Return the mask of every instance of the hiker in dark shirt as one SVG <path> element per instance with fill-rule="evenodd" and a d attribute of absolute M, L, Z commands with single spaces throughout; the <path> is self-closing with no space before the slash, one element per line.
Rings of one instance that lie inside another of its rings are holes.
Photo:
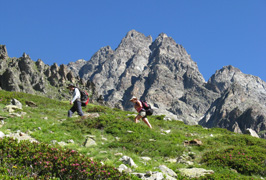
<path fill-rule="evenodd" d="M 130 99 L 131 102 L 135 104 L 134 107 L 139 114 L 134 118 L 136 119 L 134 119 L 137 124 L 139 121 L 140 118 L 141 120 L 141 117 L 145 124 L 146 124 L 150 127 L 148 128 L 152 128 L 152 127 L 147 118 L 145 109 L 143 107 L 141 102 L 134 96 Z"/>
<path fill-rule="evenodd" d="M 68 117 L 72 117 L 72 114 L 77 111 L 78 115 L 82 117 L 83 119 L 84 115 L 82 111 L 81 102 L 80 97 L 81 99 L 81 95 L 79 89 L 74 86 L 73 84 L 69 84 L 68 87 L 69 90 L 73 92 L 72 99 L 70 102 L 70 105 L 73 105 L 71 109 L 68 112 Z"/>

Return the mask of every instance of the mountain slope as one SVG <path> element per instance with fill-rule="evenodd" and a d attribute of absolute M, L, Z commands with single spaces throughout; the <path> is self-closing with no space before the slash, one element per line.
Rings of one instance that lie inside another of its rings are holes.
<path fill-rule="evenodd" d="M 81 154 L 80 157 L 76 156 L 79 161 L 84 155 L 96 164 L 104 164 L 118 168 L 123 164 L 127 167 L 126 172 L 133 173 L 136 178 L 142 175 L 152 179 L 159 172 L 169 176 L 161 167 L 167 167 L 174 172 L 171 179 L 199 179 L 184 173 L 186 171 L 193 170 L 204 179 L 258 179 L 265 176 L 266 167 L 264 163 L 266 156 L 266 140 L 257 138 L 247 135 L 241 135 L 219 128 L 212 128 L 208 129 L 200 126 L 190 126 L 178 121 L 164 121 L 162 116 L 148 116 L 153 128 L 151 130 L 145 123 L 141 122 L 137 124 L 133 122 L 134 113 L 113 108 L 91 104 L 82 108 L 89 118 L 83 120 L 78 117 L 66 118 L 66 113 L 70 106 L 67 102 L 41 97 L 24 93 L 4 91 L 0 90 L 1 101 L 0 102 L 0 115 L 3 120 L 0 126 L 0 135 L 4 134 L 11 137 L 23 138 L 29 136 L 40 142 L 51 145 L 46 145 L 49 149 L 49 153 L 41 154 L 40 149 L 35 150 L 39 159 L 42 161 L 46 156 L 54 162 L 56 157 L 63 158 L 56 150 L 61 146 L 69 152 L 78 152 L 74 154 Z M 23 161 L 18 155 L 19 164 L 11 164 L 15 157 L 9 160 L 7 164 L 2 164 L 2 158 L 0 162 L 1 167 L 0 174 L 9 177 L 19 175 L 25 171 L 19 171 L 26 168 L 30 170 L 30 164 L 35 169 L 36 163 L 28 164 L 32 158 Z M 21 102 L 23 108 L 10 114 L 6 108 L 12 98 L 15 98 Z M 137 166 L 131 164 L 121 160 L 124 155 L 130 157 Z M 12 155 L 16 150 L 10 147 L 1 149 L 0 154 L 6 151 Z M 46 171 L 37 171 L 33 176 L 41 176 Z M 37 107 L 26 106 L 28 101 L 34 102 Z M 203 169 L 210 170 L 211 174 L 199 173 Z M 66 160 L 62 162 L 76 162 L 71 156 Z M 108 172 L 114 173 L 111 168 L 107 168 Z M 38 164 L 38 168 L 44 168 L 44 166 Z M 86 168 L 83 170 L 91 171 L 91 168 Z M 21 163 L 26 164 L 25 168 L 22 167 Z M 25 172 L 25 176 L 32 175 Z M 68 164 L 60 162 L 56 164 Z M 60 170 L 60 166 L 55 168 Z M 64 176 L 69 176 L 69 174 L 64 174 Z M 2 140 L 0 137 L 0 146 Z M 69 170 L 65 173 L 71 173 Z M 17 149 L 19 146 L 14 145 Z M 101 168 L 106 166 L 102 165 Z"/>

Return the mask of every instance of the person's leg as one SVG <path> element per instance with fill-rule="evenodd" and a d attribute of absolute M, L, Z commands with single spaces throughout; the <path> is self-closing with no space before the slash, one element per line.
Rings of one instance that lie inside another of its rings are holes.
<path fill-rule="evenodd" d="M 152 128 L 152 127 L 147 118 L 145 117 L 142 118 L 142 119 L 145 123 L 146 124 L 150 127 L 149 128 L 153 129 Z"/>
<path fill-rule="evenodd" d="M 137 115 L 134 120 L 135 120 L 135 123 L 138 123 L 139 121 L 139 119 L 143 118 L 139 115 Z"/>
<path fill-rule="evenodd" d="M 84 115 L 82 111 L 81 102 L 79 101 L 74 102 L 76 103 L 76 107 L 78 115 L 80 116 L 84 116 Z"/>
<path fill-rule="evenodd" d="M 75 105 L 71 106 L 73 107 L 68 111 L 68 117 L 72 117 L 72 115 L 76 110 Z"/>

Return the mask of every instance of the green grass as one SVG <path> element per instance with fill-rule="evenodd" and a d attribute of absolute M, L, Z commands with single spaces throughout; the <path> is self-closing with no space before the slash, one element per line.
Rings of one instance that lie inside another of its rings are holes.
<path fill-rule="evenodd" d="M 228 178 L 235 179 L 258 179 L 265 176 L 265 164 L 259 164 L 262 158 L 266 158 L 263 154 L 266 147 L 266 141 L 246 135 L 241 135 L 219 128 L 206 129 L 198 125 L 192 126 L 186 125 L 180 121 L 164 121 L 162 116 L 149 116 L 148 118 L 154 129 L 149 129 L 147 125 L 143 122 L 137 124 L 133 122 L 135 116 L 134 112 L 123 111 L 93 104 L 90 104 L 82 110 L 86 113 L 97 113 L 101 116 L 94 118 L 90 118 L 83 120 L 79 117 L 67 118 L 67 112 L 71 107 L 67 101 L 61 101 L 23 93 L 0 91 L 0 116 L 7 117 L 4 124 L 0 129 L 4 133 L 20 131 L 30 133 L 31 136 L 41 142 L 49 144 L 54 140 L 58 142 L 63 141 L 67 143 L 71 138 L 75 144 L 67 144 L 66 148 L 73 149 L 87 157 L 108 165 L 117 167 L 123 163 L 118 160 L 122 157 L 114 154 L 121 153 L 131 157 L 138 166 L 135 170 L 137 172 L 156 171 L 153 169 L 163 164 L 172 169 L 179 175 L 179 179 L 187 179 L 179 174 L 178 169 L 187 166 L 183 164 L 166 162 L 170 158 L 176 158 L 189 152 L 193 152 L 194 165 L 190 167 L 200 167 L 214 170 L 215 174 L 204 177 L 210 179 L 224 179 Z M 229 153 L 238 153 L 240 150 L 253 157 L 252 167 L 244 169 L 245 159 L 240 160 L 240 164 L 232 162 L 230 158 L 220 162 L 222 156 Z M 26 115 L 19 117 L 12 117 L 2 109 L 9 103 L 12 98 L 19 100 L 23 105 L 23 111 Z M 87 135 L 93 135 L 98 145 L 90 147 L 84 147 L 83 144 Z M 184 141 L 198 139 L 202 141 L 203 146 L 183 146 Z M 26 101 L 33 101 L 39 106 L 35 108 L 26 106 Z M 143 156 L 151 157 L 151 161 L 145 162 L 140 158 Z M 172 130 L 169 134 L 162 134 L 163 130 Z M 237 170 L 238 173 L 233 173 L 230 168 Z M 260 149 L 261 153 L 255 150 Z M 258 164 L 260 168 L 255 168 Z M 219 159 L 216 155 L 220 154 Z"/>

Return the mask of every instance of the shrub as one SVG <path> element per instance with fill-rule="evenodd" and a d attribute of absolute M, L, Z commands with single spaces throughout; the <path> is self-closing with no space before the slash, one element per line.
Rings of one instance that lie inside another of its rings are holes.
<path fill-rule="evenodd" d="M 254 174 L 265 175 L 266 169 L 264 162 L 266 158 L 266 149 L 255 146 L 251 146 L 253 147 L 242 148 L 244 147 L 234 147 L 228 148 L 224 150 L 218 151 L 214 151 L 208 152 L 203 155 L 202 162 L 203 162 L 210 166 L 225 166 L 236 170 L 240 173 L 242 174 L 249 175 Z"/>
<path fill-rule="evenodd" d="M 77 151 L 68 149 L 56 148 L 50 146 L 45 144 L 32 143 L 28 141 L 22 141 L 18 143 L 18 141 L 10 138 L 4 138 L 0 140 L 0 173 L 4 176 L 8 176 L 21 179 L 22 177 L 33 178 L 38 178 L 42 177 L 46 179 L 52 178 L 67 179 L 130 179 L 130 176 L 124 173 L 121 173 L 116 169 L 110 166 L 103 165 L 87 158 L 87 157 L 80 155 Z"/>

